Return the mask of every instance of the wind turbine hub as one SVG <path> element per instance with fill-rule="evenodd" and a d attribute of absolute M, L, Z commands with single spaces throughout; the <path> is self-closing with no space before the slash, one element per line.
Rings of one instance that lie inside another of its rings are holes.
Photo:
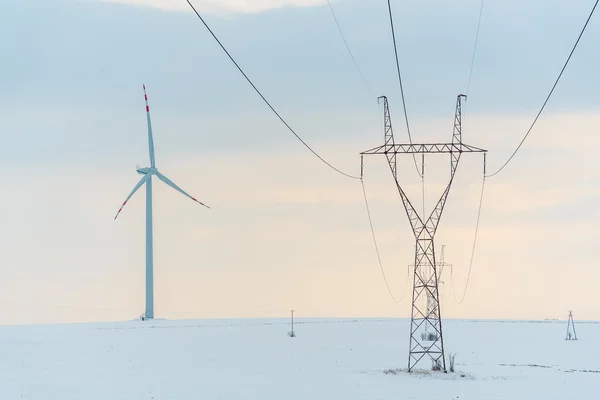
<path fill-rule="evenodd" d="M 144 168 L 137 168 L 137 173 L 143 175 L 154 175 L 158 172 L 156 168 L 146 167 Z"/>

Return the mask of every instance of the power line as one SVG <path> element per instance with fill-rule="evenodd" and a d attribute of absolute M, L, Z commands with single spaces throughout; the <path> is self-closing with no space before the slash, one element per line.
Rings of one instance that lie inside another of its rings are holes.
<path fill-rule="evenodd" d="M 331 4 L 330 0 L 327 0 L 328 5 L 331 13 L 336 24 L 339 32 L 345 44 L 347 50 L 353 62 L 363 81 L 365 85 L 371 93 L 373 97 L 377 98 L 377 97 L 367 81 L 353 54 L 340 25 L 334 10 Z"/>
<path fill-rule="evenodd" d="M 485 176 L 484 176 L 482 184 L 480 199 L 475 232 L 473 243 L 469 268 L 466 282 L 464 290 L 460 301 L 457 300 L 455 289 L 455 286 L 453 282 L 453 270 L 451 267 L 451 283 L 453 291 L 454 298 L 457 303 L 460 304 L 464 301 L 468 287 L 472 270 L 477 239 L 478 235 L 479 225 L 482 207 L 484 193 L 485 183 Z"/>
<path fill-rule="evenodd" d="M 457 300 L 454 283 L 453 282 L 453 267 L 451 266 L 451 283 L 454 298 L 457 303 L 461 305 L 464 300 L 469 283 L 472 270 L 477 239 L 482 206 L 485 183 L 485 170 L 483 179 L 478 212 L 476 225 L 470 261 L 466 284 L 460 301 Z M 469 92 L 472 79 L 478 43 L 482 18 L 484 4 L 484 0 L 481 0 L 475 39 L 468 81 L 466 92 L 466 96 L 468 97 Z"/>
<path fill-rule="evenodd" d="M 325 164 L 338 173 L 352 179 L 360 179 L 360 177 L 351 175 L 344 172 L 335 167 L 323 158 L 304 141 L 291 127 L 275 109 L 255 85 L 235 60 L 205 21 L 193 5 L 190 0 L 185 0 L 209 32 L 222 49 L 259 96 L 264 102 L 286 127 L 309 151 Z"/>
<path fill-rule="evenodd" d="M 380 253 L 378 247 L 374 230 L 369 206 L 363 179 L 361 179 L 361 183 L 367 212 L 372 236 L 381 272 L 388 292 L 390 296 L 394 302 L 399 303 L 403 300 L 407 292 L 406 290 L 408 285 L 409 275 L 409 271 L 407 268 L 407 274 L 406 281 L 404 289 L 402 296 L 399 301 L 396 299 L 391 290 L 385 273 L 381 259 Z"/>
<path fill-rule="evenodd" d="M 343 31 L 340 24 L 334 9 L 330 1 L 331 0 L 327 0 L 329 8 L 339 32 L 344 42 L 346 48 L 354 64 L 366 87 L 373 97 L 377 99 L 377 97 L 369 84 L 358 63 L 351 49 Z M 378 112 L 377 116 L 378 120 L 381 120 Z"/>
<path fill-rule="evenodd" d="M 397 72 L 400 88 L 406 125 L 408 135 L 410 144 L 412 145 L 412 139 L 407 111 L 404 93 L 401 75 L 398 55 L 396 39 L 394 25 L 393 17 L 391 5 L 391 1 L 387 0 L 391 29 L 393 41 Z M 420 177 L 421 174 L 417 165 L 415 156 L 413 153 L 413 159 L 415 167 Z"/>
<path fill-rule="evenodd" d="M 474 65 L 479 36 L 480 28 L 482 17 L 483 8 L 484 4 L 484 0 L 481 0 L 480 10 L 479 15 L 477 28 L 474 47 L 471 63 L 471 64 L 466 94 L 468 97 L 471 82 Z"/>
<path fill-rule="evenodd" d="M 507 161 L 503 164 L 501 168 L 492 174 L 486 176 L 488 177 L 492 177 L 496 175 L 500 172 L 506 167 L 516 154 L 519 150 L 531 132 L 536 123 L 546 106 L 562 76 L 584 33 L 597 7 L 600 0 L 596 0 L 594 5 L 579 35 L 577 40 L 574 45 L 560 73 L 536 117 L 525 135 L 517 147 Z"/>

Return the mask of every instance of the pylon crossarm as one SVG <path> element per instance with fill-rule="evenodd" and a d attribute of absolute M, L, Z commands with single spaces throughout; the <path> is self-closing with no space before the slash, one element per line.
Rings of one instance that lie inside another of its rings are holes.
<path fill-rule="evenodd" d="M 437 154 L 460 153 L 486 153 L 486 150 L 473 146 L 462 143 L 455 144 L 451 143 L 440 143 L 418 144 L 412 143 L 414 144 L 385 144 L 360 153 L 361 155 L 402 154 Z"/>

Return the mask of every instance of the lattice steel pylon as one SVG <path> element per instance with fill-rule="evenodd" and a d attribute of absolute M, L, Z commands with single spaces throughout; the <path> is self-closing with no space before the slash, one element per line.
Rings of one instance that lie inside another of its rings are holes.
<path fill-rule="evenodd" d="M 485 156 L 488 151 L 462 143 L 462 129 L 461 102 L 465 95 L 461 94 L 457 98 L 452 143 L 412 144 L 395 144 L 387 97 L 382 96 L 384 104 L 384 145 L 372 149 L 361 153 L 361 175 L 362 175 L 364 155 L 385 155 L 401 198 L 416 240 L 414 271 L 408 368 L 409 373 L 424 357 L 428 356 L 436 366 L 446 372 L 440 303 L 439 298 L 437 265 L 435 259 L 434 239 L 456 172 L 462 153 L 484 153 L 484 174 L 485 172 Z M 398 180 L 396 160 L 397 154 L 450 154 L 450 179 L 448 184 L 428 218 L 420 216 L 408 198 Z M 421 335 L 426 331 L 431 341 L 423 340 Z M 428 298 L 432 304 L 427 304 Z"/>
<path fill-rule="evenodd" d="M 439 261 L 436 261 L 436 270 L 438 282 L 438 290 L 440 285 L 444 285 L 442 278 L 443 271 L 446 266 L 452 268 L 452 264 L 445 263 L 444 254 L 445 245 L 442 245 L 440 259 Z M 434 309 L 438 306 L 436 301 L 434 297 L 427 291 L 427 297 L 426 312 L 429 316 L 429 314 L 436 311 Z M 425 325 L 424 330 L 421 334 L 422 340 L 427 341 L 431 341 L 435 336 L 435 332 L 431 336 L 427 329 L 427 325 Z M 442 289 L 439 293 L 439 302 L 441 306 L 442 298 L 444 292 L 442 287 Z M 409 267 L 414 269 L 415 264 L 410 264 Z"/>
<path fill-rule="evenodd" d="M 440 260 L 435 262 L 435 273 L 437 274 L 438 294 L 438 299 L 434 298 L 434 296 L 429 292 L 427 292 L 427 304 L 426 311 L 427 315 L 431 314 L 436 312 L 436 308 L 441 305 L 441 298 L 443 294 L 443 286 L 440 294 L 439 290 L 439 286 L 445 284 L 442 280 L 442 275 L 444 267 L 448 265 L 451 266 L 451 265 L 445 263 L 444 256 L 444 250 L 445 246 L 442 245 L 440 257 Z M 427 332 L 427 325 L 425 325 L 425 330 L 424 335 L 421 336 L 423 340 L 432 341 L 435 337 L 435 331 L 433 336 Z"/>
<path fill-rule="evenodd" d="M 440 284 L 444 285 L 444 281 L 442 279 L 443 271 L 445 267 L 448 267 L 453 268 L 452 264 L 446 263 L 445 260 L 444 253 L 445 245 L 442 245 L 441 250 L 440 258 L 439 263 L 437 260 L 436 263 L 436 271 L 438 275 L 438 284 Z M 442 288 L 442 296 L 444 292 Z"/>
<path fill-rule="evenodd" d="M 573 316 L 572 311 L 569 311 L 568 322 L 567 328 L 567 332 L 565 340 L 577 340 L 577 337 L 575 329 Z"/>

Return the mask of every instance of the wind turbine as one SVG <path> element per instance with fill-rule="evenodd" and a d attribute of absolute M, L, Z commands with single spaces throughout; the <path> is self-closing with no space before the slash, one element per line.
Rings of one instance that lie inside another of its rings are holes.
<path fill-rule="evenodd" d="M 145 85 L 143 85 L 146 108 L 148 131 L 150 167 L 141 168 L 137 167 L 137 173 L 143 176 L 126 199 L 117 213 L 114 219 L 116 220 L 123 208 L 139 188 L 146 184 L 146 277 L 145 312 L 142 316 L 142 320 L 154 318 L 154 291 L 153 268 L 153 238 L 152 215 L 152 177 L 155 176 L 166 184 L 192 200 L 208 208 L 210 208 L 184 191 L 169 179 L 158 171 L 155 164 L 154 146 L 149 108 Z"/>

